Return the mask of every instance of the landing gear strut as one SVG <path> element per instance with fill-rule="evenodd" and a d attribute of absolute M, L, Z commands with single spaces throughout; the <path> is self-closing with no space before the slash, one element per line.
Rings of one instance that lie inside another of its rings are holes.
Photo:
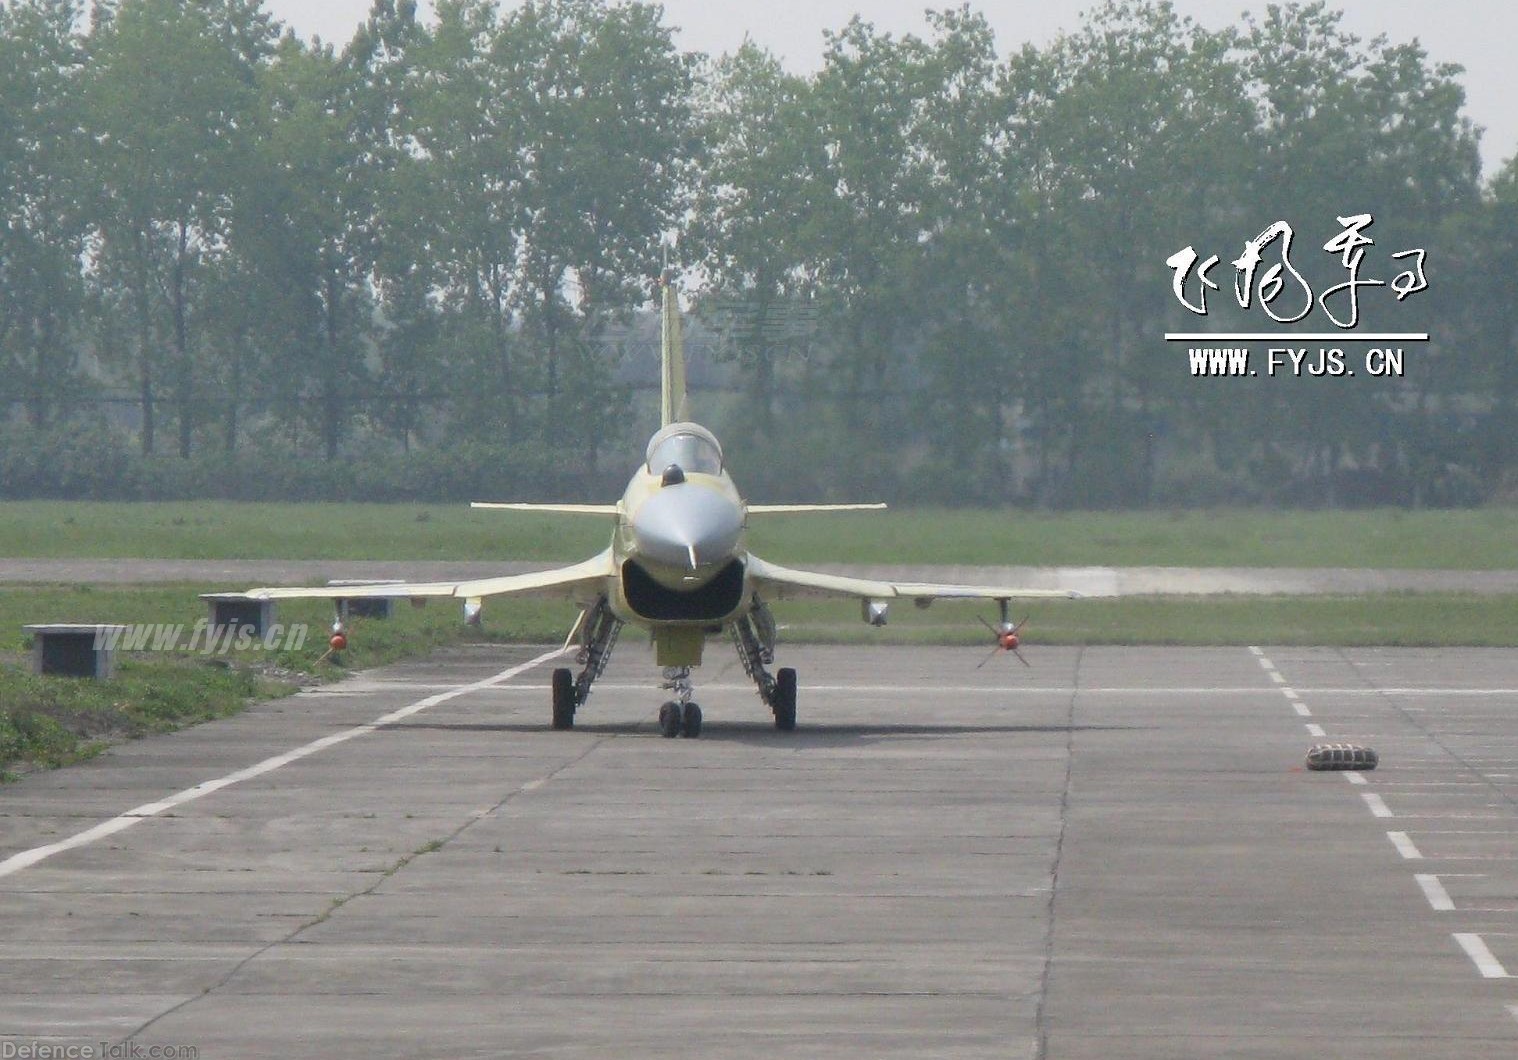
<path fill-rule="evenodd" d="M 622 624 L 611 611 L 607 597 L 602 596 L 582 614 L 578 627 L 581 645 L 575 660 L 582 667 L 577 675 L 567 667 L 554 669 L 552 679 L 552 727 L 558 731 L 572 728 L 576 709 L 585 702 L 595 681 L 605 669 Z"/>
<path fill-rule="evenodd" d="M 677 698 L 663 704 L 660 709 L 659 722 L 662 735 L 668 739 L 683 735 L 688 738 L 695 738 L 700 735 L 702 724 L 701 708 L 691 700 L 693 690 L 690 680 L 690 666 L 665 667 L 663 671 L 664 681 L 662 687 L 673 692 Z"/>
<path fill-rule="evenodd" d="M 796 723 L 797 675 L 793 668 L 781 668 L 774 675 L 768 671 L 767 665 L 773 663 L 776 627 L 768 607 L 755 597 L 755 609 L 730 625 L 732 636 L 745 672 L 755 683 L 761 699 L 771 708 L 777 730 L 785 732 L 795 731 Z"/>

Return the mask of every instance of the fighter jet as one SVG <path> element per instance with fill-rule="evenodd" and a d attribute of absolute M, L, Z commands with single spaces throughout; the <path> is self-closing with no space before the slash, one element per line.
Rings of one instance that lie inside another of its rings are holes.
<path fill-rule="evenodd" d="M 998 651 L 1017 652 L 1022 627 L 1009 619 L 1011 599 L 1078 596 L 1076 592 L 1007 587 L 893 582 L 790 569 L 764 560 L 747 550 L 745 536 L 750 516 L 885 508 L 883 504 L 746 504 L 727 472 L 721 445 L 711 431 L 688 418 L 680 312 L 670 272 L 662 275 L 662 342 L 661 428 L 653 435 L 618 504 L 474 503 L 474 508 L 569 513 L 613 520 L 610 544 L 603 552 L 575 565 L 532 573 L 465 581 L 254 588 L 245 594 L 251 599 L 462 598 L 466 622 L 478 622 L 486 597 L 520 594 L 567 597 L 581 608 L 564 646 L 578 645 L 575 668 L 553 670 L 551 726 L 569 730 L 607 664 L 621 628 L 628 623 L 648 629 L 669 698 L 658 712 L 663 736 L 698 737 L 703 723 L 691 680 L 709 637 L 727 634 L 780 732 L 796 729 L 798 676 L 792 667 L 771 672 L 778 630 L 769 603 L 801 595 L 857 598 L 866 622 L 884 626 L 891 602 L 909 599 L 922 608 L 941 598 L 995 601 L 1001 618 L 992 629 Z M 334 644 L 346 636 L 341 614 L 334 626 Z"/>

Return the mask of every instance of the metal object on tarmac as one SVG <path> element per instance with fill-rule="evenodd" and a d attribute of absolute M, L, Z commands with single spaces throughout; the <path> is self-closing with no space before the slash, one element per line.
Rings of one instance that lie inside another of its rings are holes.
<path fill-rule="evenodd" d="M 1350 743 L 1315 744 L 1306 754 L 1306 768 L 1315 771 L 1359 770 L 1375 770 L 1380 759 L 1374 749 Z"/>

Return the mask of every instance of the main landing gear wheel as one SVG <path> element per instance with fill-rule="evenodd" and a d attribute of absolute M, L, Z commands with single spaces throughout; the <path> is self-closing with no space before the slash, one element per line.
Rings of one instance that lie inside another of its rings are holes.
<path fill-rule="evenodd" d="M 794 731 L 796 725 L 797 675 L 795 668 L 784 667 L 776 672 L 775 686 L 772 696 L 772 705 L 776 730 L 787 732 Z"/>
<path fill-rule="evenodd" d="M 696 703 L 687 703 L 684 708 L 682 732 L 686 738 L 696 738 L 700 736 L 702 725 L 702 714 L 701 709 Z"/>
<path fill-rule="evenodd" d="M 571 670 L 567 668 L 556 668 L 552 674 L 552 728 L 556 730 L 566 730 L 572 728 L 576 708 L 574 680 Z"/>
<path fill-rule="evenodd" d="M 666 738 L 673 738 L 679 735 L 683 728 L 682 712 L 679 704 L 673 701 L 669 701 L 660 706 L 659 717 L 659 724 L 662 735 Z"/>
<path fill-rule="evenodd" d="M 578 674 L 567 668 L 557 668 L 552 671 L 552 729 L 557 730 L 572 730 L 577 709 L 588 699 L 592 685 L 604 670 L 622 625 L 611 610 L 607 597 L 603 595 L 581 613 L 569 638 L 571 643 L 578 635 L 580 646 L 575 658 L 580 668 Z"/>

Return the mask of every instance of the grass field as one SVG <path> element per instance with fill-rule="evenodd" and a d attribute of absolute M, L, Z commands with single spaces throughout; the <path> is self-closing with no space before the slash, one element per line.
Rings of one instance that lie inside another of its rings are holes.
<path fill-rule="evenodd" d="M 1071 566 L 1157 566 L 1368 567 L 1411 569 L 1505 569 L 1518 566 L 1518 508 L 1447 511 L 1210 511 L 1052 514 L 1011 511 L 924 510 L 752 517 L 749 542 L 756 552 L 783 563 L 870 563 Z M 473 510 L 461 505 L 299 505 L 202 502 L 121 504 L 58 502 L 5 502 L 0 505 L 0 556 L 69 558 L 529 560 L 573 562 L 606 546 L 608 519 Z"/>
<path fill-rule="evenodd" d="M 13 586 L 0 594 L 0 769 L 16 761 L 52 767 L 90 756 L 112 740 L 165 731 L 236 712 L 250 700 L 287 694 L 304 684 L 333 679 L 347 672 L 421 654 L 443 645 L 481 637 L 480 632 L 464 628 L 454 607 L 398 608 L 391 620 L 354 621 L 351 644 L 339 664 L 323 659 L 332 611 L 326 602 L 302 601 L 282 603 L 275 619 L 285 626 L 304 622 L 308 631 L 300 648 L 267 651 L 258 646 L 228 651 L 208 650 L 205 636 L 193 641 L 195 623 L 207 615 L 199 596 L 208 586 L 156 585 L 150 586 Z M 119 653 L 117 676 L 107 682 L 31 675 L 23 625 L 50 621 L 180 626 L 177 650 Z M 526 629 L 500 614 L 490 637 L 531 639 L 549 625 L 545 617 Z"/>

